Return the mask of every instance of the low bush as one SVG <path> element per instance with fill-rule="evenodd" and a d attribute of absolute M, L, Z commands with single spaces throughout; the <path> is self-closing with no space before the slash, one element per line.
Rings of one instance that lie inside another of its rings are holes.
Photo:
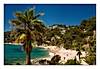
<path fill-rule="evenodd" d="M 49 65 L 60 65 L 59 61 L 61 60 L 61 56 L 57 55 L 55 55 L 51 60 L 49 63 Z"/>
<path fill-rule="evenodd" d="M 85 61 L 90 65 L 96 65 L 96 57 L 94 56 L 87 56 L 86 58 L 85 56 Z"/>
<path fill-rule="evenodd" d="M 64 64 L 67 65 L 80 65 L 80 62 L 75 60 L 76 59 L 69 59 L 71 60 L 66 60 L 68 61 Z"/>

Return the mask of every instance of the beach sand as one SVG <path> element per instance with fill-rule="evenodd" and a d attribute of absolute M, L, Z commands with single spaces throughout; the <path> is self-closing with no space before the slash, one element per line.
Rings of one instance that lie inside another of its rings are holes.
<path fill-rule="evenodd" d="M 50 59 L 55 55 L 60 55 L 61 57 L 61 61 L 65 62 L 64 63 L 69 59 L 74 59 L 77 53 L 76 51 L 68 50 L 67 50 L 63 48 L 59 48 L 56 46 L 49 46 L 43 47 L 45 46 L 39 46 L 42 47 L 51 51 L 52 53 L 51 52 L 49 57 L 44 57 L 40 59 L 52 60 Z"/>
<path fill-rule="evenodd" d="M 68 61 L 66 60 L 73 59 L 76 57 L 77 61 L 79 61 L 79 59 L 77 55 L 77 51 L 75 50 L 69 50 L 71 49 L 67 50 L 64 48 L 60 48 L 56 46 L 39 46 L 42 47 L 51 51 L 49 54 L 51 56 L 41 58 L 41 59 L 45 59 L 50 61 L 54 55 L 60 55 L 61 57 L 61 58 L 60 62 L 64 63 Z M 80 56 L 83 56 L 85 57 L 85 52 L 81 52 L 84 54 Z"/>

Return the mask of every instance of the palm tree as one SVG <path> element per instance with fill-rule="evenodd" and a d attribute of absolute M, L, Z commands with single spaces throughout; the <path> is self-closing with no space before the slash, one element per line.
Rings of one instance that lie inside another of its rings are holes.
<path fill-rule="evenodd" d="M 80 59 L 80 55 L 82 55 L 81 51 L 80 50 L 79 48 L 77 54 L 79 57 L 79 61 Z"/>
<path fill-rule="evenodd" d="M 82 43 L 80 42 L 78 42 L 77 45 L 77 52 L 78 50 L 77 54 L 79 57 L 79 61 L 80 59 L 81 54 L 82 56 L 81 49 Z"/>
<path fill-rule="evenodd" d="M 15 20 L 9 20 L 11 27 L 14 27 L 15 28 L 15 32 L 17 32 L 17 34 L 15 36 L 16 39 L 15 42 L 18 43 L 23 40 L 24 42 L 22 46 L 23 51 L 26 53 L 26 64 L 29 65 L 32 63 L 30 61 L 31 57 L 30 55 L 32 51 L 32 45 L 34 48 L 35 44 L 34 46 L 35 43 L 34 42 L 36 41 L 36 37 L 34 37 L 38 34 L 39 35 L 38 38 L 41 34 L 42 37 L 42 34 L 40 33 L 45 27 L 44 22 L 43 24 L 43 20 L 37 20 L 37 18 L 43 15 L 43 13 L 39 13 L 36 15 L 34 15 L 34 8 L 31 8 L 27 10 L 26 9 L 25 13 L 24 13 L 20 11 L 14 12 Z"/>

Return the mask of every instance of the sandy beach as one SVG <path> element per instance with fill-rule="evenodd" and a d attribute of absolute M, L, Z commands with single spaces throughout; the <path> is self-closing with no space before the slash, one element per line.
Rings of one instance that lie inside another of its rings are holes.
<path fill-rule="evenodd" d="M 55 55 L 60 55 L 61 56 L 61 60 L 58 62 L 62 62 L 64 64 L 66 62 L 68 61 L 66 60 L 73 59 L 76 57 L 76 60 L 79 61 L 79 59 L 77 55 L 77 51 L 76 50 L 72 50 L 70 49 L 66 50 L 66 49 L 62 47 L 60 48 L 56 46 L 45 46 L 41 45 L 43 46 L 38 46 L 44 48 L 50 51 L 49 54 L 49 56 L 47 57 L 43 57 L 39 59 L 45 59 L 50 61 Z M 82 53 L 81 57 L 85 57 L 86 55 L 86 53 L 84 52 L 80 52 Z M 13 43 L 4 43 L 7 44 L 12 44 L 17 45 L 21 45 L 23 44 Z M 87 64 L 83 61 L 82 59 L 82 63 L 85 64 Z M 32 62 L 34 59 L 31 59 Z"/>
<path fill-rule="evenodd" d="M 51 60 L 51 58 L 55 55 L 60 55 L 61 57 L 61 58 L 60 62 L 64 63 L 68 60 L 70 59 L 74 59 L 76 56 L 77 61 L 79 61 L 79 59 L 77 55 L 77 51 L 73 50 L 69 50 L 71 49 L 67 50 L 64 48 L 60 48 L 56 46 L 40 46 L 38 47 L 42 47 L 51 51 L 49 54 L 51 56 L 40 58 L 42 59 Z M 82 55 L 80 56 L 85 57 L 85 52 L 82 52 Z"/>

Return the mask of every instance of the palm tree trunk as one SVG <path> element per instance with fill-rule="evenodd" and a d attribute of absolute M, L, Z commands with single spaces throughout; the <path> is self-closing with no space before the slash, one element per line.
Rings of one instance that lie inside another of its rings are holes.
<path fill-rule="evenodd" d="M 30 58 L 30 52 L 29 52 L 27 47 L 26 54 L 26 65 L 31 65 Z M 26 31 L 27 35 L 26 34 L 27 37 L 26 42 L 27 40 L 27 44 L 28 46 L 28 41 L 30 37 L 27 36 L 29 36 L 29 32 L 27 26 L 25 26 Z"/>
<path fill-rule="evenodd" d="M 26 52 L 26 65 L 31 65 L 30 58 L 30 53 L 28 52 Z"/>
<path fill-rule="evenodd" d="M 79 61 L 80 59 L 80 53 L 79 55 Z"/>

